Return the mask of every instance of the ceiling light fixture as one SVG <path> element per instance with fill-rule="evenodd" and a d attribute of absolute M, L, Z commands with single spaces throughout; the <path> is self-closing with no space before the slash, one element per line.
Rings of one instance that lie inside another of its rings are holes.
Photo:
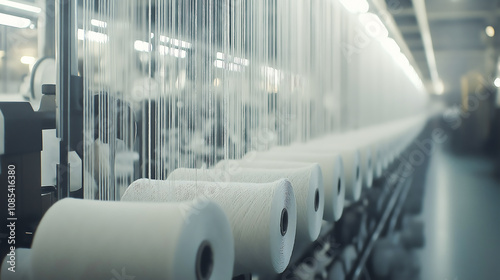
<path fill-rule="evenodd" d="M 0 25 L 4 25 L 17 28 L 26 28 L 30 26 L 31 22 L 31 20 L 26 18 L 19 17 L 11 15 L 0 13 Z"/>
<path fill-rule="evenodd" d="M 36 58 L 31 56 L 22 56 L 20 60 L 21 63 L 27 65 L 31 65 L 35 64 L 36 60 Z"/>
<path fill-rule="evenodd" d="M 365 0 L 340 0 L 341 3 L 349 12 L 354 13 L 364 13 L 368 12 L 370 7 L 368 2 Z"/>
<path fill-rule="evenodd" d="M 434 86 L 435 94 L 440 95 L 442 95 L 444 92 L 444 84 L 440 79 L 438 82 L 434 84 Z"/>
<path fill-rule="evenodd" d="M 489 37 L 494 37 L 495 35 L 495 31 L 494 27 L 490 26 L 487 26 L 485 29 L 486 35 Z"/>
<path fill-rule="evenodd" d="M 35 13 L 39 13 L 41 12 L 41 8 L 34 6 L 16 2 L 15 1 L 1 0 L 0 1 L 0 5 L 17 9 Z"/>
<path fill-rule="evenodd" d="M 92 19 L 91 21 L 91 25 L 102 28 L 106 28 L 107 26 L 107 22 L 98 20 L 96 19 Z"/>
<path fill-rule="evenodd" d="M 496 78 L 494 81 L 494 85 L 498 88 L 500 88 L 500 78 Z"/>
<path fill-rule="evenodd" d="M 78 40 L 82 41 L 87 40 L 100 43 L 106 43 L 108 40 L 108 36 L 105 34 L 97 32 L 91 31 L 86 31 L 86 32 L 82 29 L 78 29 L 77 37 L 78 35 Z"/>

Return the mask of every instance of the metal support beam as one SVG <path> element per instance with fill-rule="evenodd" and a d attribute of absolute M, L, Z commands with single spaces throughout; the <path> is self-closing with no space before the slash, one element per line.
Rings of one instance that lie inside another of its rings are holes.
<path fill-rule="evenodd" d="M 457 11 L 449 12 L 451 11 L 435 12 L 431 12 L 427 14 L 428 22 L 439 21 L 450 21 L 473 20 L 479 20 L 483 19 L 487 20 L 493 18 L 498 18 L 500 15 L 500 9 L 496 9 L 494 10 L 475 10 Z M 416 11 L 413 7 L 391 11 L 392 16 L 395 18 L 411 17 L 416 15 Z"/>
<path fill-rule="evenodd" d="M 389 31 L 392 35 L 394 40 L 397 42 L 401 49 L 402 53 L 404 53 L 408 59 L 411 65 L 412 65 L 424 84 L 425 84 L 425 78 L 422 73 L 418 65 L 415 60 L 411 51 L 403 37 L 401 32 L 393 17 L 390 13 L 387 8 L 386 2 L 383 0 L 372 0 L 373 5 L 375 8 L 377 13 L 386 26 Z"/>
<path fill-rule="evenodd" d="M 0 47 L 3 51 L 3 53 L 0 57 L 1 62 L 2 66 L 2 86 L 0 90 L 1 91 L 5 93 L 7 93 L 9 89 L 8 86 L 9 79 L 8 58 L 8 54 L 9 50 L 8 45 L 8 36 L 7 27 L 5 26 L 0 26 L 0 34 L 1 38 L 0 43 Z"/>
<path fill-rule="evenodd" d="M 418 25 L 412 25 L 410 26 L 400 26 L 399 28 L 401 32 L 401 33 L 405 34 L 409 34 L 420 33 L 420 29 L 419 29 Z"/>
<path fill-rule="evenodd" d="M 436 62 L 433 45 L 429 25 L 427 18 L 427 13 L 425 4 L 425 0 L 412 0 L 415 11 L 418 24 L 420 29 L 425 51 L 426 52 L 427 64 L 428 64 L 432 82 L 433 83 L 434 91 L 438 94 L 442 94 L 443 88 L 442 82 L 439 77 Z"/>
<path fill-rule="evenodd" d="M 402 17 L 415 16 L 415 10 L 412 8 L 402 8 L 404 9 L 392 10 L 390 11 L 394 18 Z"/>
<path fill-rule="evenodd" d="M 58 190 L 58 200 L 69 196 L 70 189 L 69 186 L 69 176 L 70 169 L 68 159 L 68 154 L 70 150 L 70 93 L 72 88 L 71 81 L 71 75 L 78 76 L 77 39 L 77 0 L 56 0 L 56 64 L 57 68 L 56 93 L 56 117 L 57 137 L 60 138 L 60 162 L 58 166 L 57 182 Z"/>
<path fill-rule="evenodd" d="M 472 48 L 468 49 L 435 49 L 434 51 L 435 55 L 440 57 L 441 60 L 443 58 L 448 59 L 453 59 L 457 57 L 472 56 L 477 56 L 479 57 L 484 56 L 485 50 L 484 48 Z M 425 55 L 425 50 L 417 50 L 413 52 L 415 56 L 418 57 Z"/>
<path fill-rule="evenodd" d="M 440 13 L 434 12 L 428 14 L 428 19 L 430 22 L 439 21 L 452 21 L 475 20 L 484 20 L 497 19 L 500 15 L 500 8 L 495 10 L 487 11 L 468 11 L 446 12 Z"/>
<path fill-rule="evenodd" d="M 38 58 L 47 57 L 55 57 L 55 46 L 56 42 L 55 35 L 55 0 L 38 0 L 39 5 L 44 8 L 40 14 L 38 20 Z"/>

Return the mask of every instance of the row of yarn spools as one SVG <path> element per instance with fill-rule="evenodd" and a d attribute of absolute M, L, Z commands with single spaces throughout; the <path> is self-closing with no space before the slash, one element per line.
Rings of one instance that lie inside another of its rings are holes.
<path fill-rule="evenodd" d="M 234 276 L 247 273 L 272 276 L 284 271 L 292 259 L 297 257 L 318 238 L 323 220 L 332 223 L 339 220 L 346 204 L 359 199 L 363 188 L 370 188 L 374 179 L 384 176 L 384 170 L 414 139 L 425 125 L 425 117 L 420 116 L 406 120 L 338 135 L 332 135 L 304 143 L 249 153 L 243 159 L 222 161 L 212 169 L 176 169 L 163 181 L 140 179 L 131 184 L 118 202 L 65 199 L 51 207 L 38 226 L 31 249 L 22 250 L 12 247 L 2 266 L 2 279 L 109 279 L 128 276 L 140 279 L 230 279 Z M 13 259 L 17 266 L 14 274 L 8 269 Z"/>

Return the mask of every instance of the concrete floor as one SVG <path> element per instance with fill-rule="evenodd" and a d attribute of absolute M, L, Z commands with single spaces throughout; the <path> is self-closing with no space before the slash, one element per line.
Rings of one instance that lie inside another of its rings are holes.
<path fill-rule="evenodd" d="M 425 232 L 426 240 L 426 246 L 418 252 L 422 263 L 421 280 L 489 280 L 500 279 L 500 182 L 493 177 L 493 163 L 485 158 L 469 156 L 457 156 L 437 148 L 430 164 L 424 201 L 424 207 L 423 218 L 426 224 Z"/>

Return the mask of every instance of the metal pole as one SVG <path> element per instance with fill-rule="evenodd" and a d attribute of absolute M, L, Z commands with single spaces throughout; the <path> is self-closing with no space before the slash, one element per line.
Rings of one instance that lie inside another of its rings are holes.
<path fill-rule="evenodd" d="M 1 33 L 3 38 L 0 42 L 4 42 L 3 43 L 1 47 L 4 51 L 3 57 L 0 58 L 2 61 L 2 78 L 3 76 L 2 83 L 2 89 L 3 93 L 8 93 L 8 83 L 9 79 L 8 64 L 7 66 L 8 60 L 8 51 L 9 53 L 7 41 L 8 43 L 8 38 L 7 27 L 3 26 L 2 28 L 2 32 Z"/>
<path fill-rule="evenodd" d="M 56 125 L 57 137 L 60 138 L 60 162 L 58 166 L 57 182 L 58 188 L 58 199 L 69 197 L 70 187 L 69 189 L 70 167 L 68 161 L 68 153 L 70 150 L 70 113 L 69 109 L 70 103 L 71 75 L 77 75 L 78 70 L 76 26 L 77 14 L 77 4 L 76 0 L 56 0 L 56 63 L 57 69 L 56 92 Z"/>
<path fill-rule="evenodd" d="M 39 0 L 40 7 L 44 8 L 38 19 L 38 58 L 47 57 L 55 57 L 55 48 L 56 40 L 55 36 L 56 32 L 55 27 L 55 0 Z"/>

